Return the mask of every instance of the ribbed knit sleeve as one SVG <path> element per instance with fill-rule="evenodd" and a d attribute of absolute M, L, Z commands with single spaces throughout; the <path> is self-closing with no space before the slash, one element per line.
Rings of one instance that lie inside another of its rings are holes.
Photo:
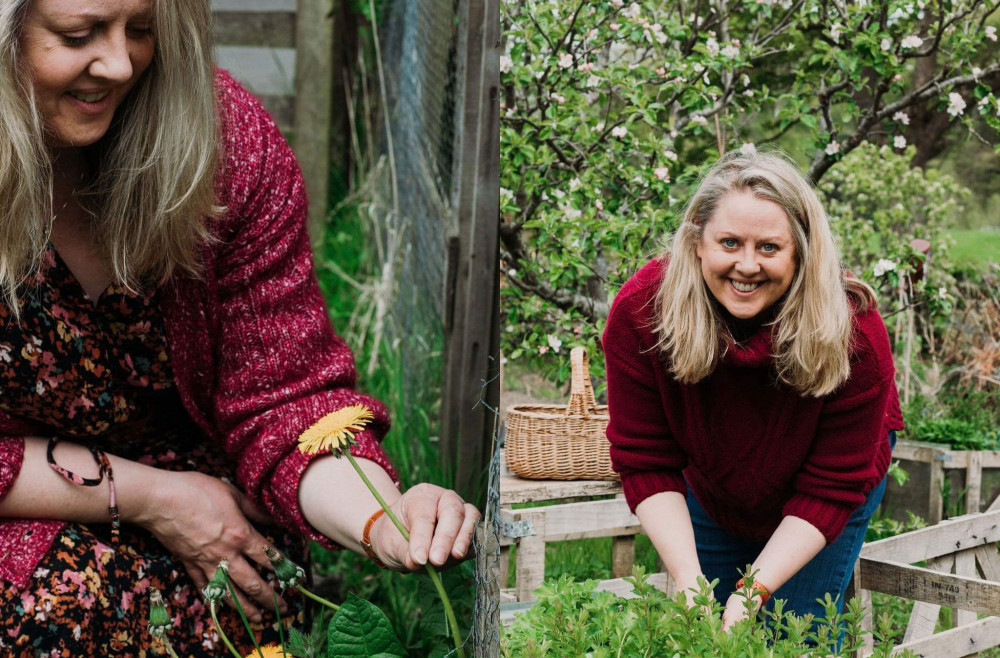
<path fill-rule="evenodd" d="M 397 479 L 379 444 L 390 424 L 384 404 L 354 390 L 356 374 L 352 352 L 334 332 L 314 274 L 312 254 L 306 226 L 306 197 L 300 172 L 291 150 L 274 123 L 251 95 L 223 74 L 222 116 L 226 143 L 227 211 L 225 245 L 219 248 L 215 268 L 218 278 L 217 367 L 213 417 L 223 435 L 227 452 L 237 460 L 237 482 L 281 524 L 329 546 L 330 542 L 304 520 L 297 498 L 300 479 L 311 458 L 297 450 L 297 436 L 322 416 L 348 405 L 364 404 L 374 412 L 374 422 L 357 436 L 352 454 L 375 461 Z"/>
<path fill-rule="evenodd" d="M 6 496 L 20 471 L 23 462 L 24 446 L 24 441 L 22 437 L 14 437 L 0 436 L 0 498 Z"/>
<path fill-rule="evenodd" d="M 873 309 L 854 318 L 855 328 L 851 353 L 851 372 L 847 382 L 824 400 L 814 440 L 806 461 L 793 481 L 794 494 L 783 507 L 783 515 L 799 517 L 809 522 L 821 531 L 828 543 L 832 543 L 842 532 L 854 510 L 863 503 L 868 492 L 878 484 L 887 472 L 891 453 L 888 441 L 887 409 L 894 389 L 894 368 L 886 329 L 878 312 Z"/>
<path fill-rule="evenodd" d="M 631 510 L 648 497 L 661 492 L 674 491 L 686 494 L 687 487 L 681 472 L 688 462 L 686 457 L 672 437 L 664 410 L 655 369 L 664 367 L 659 359 L 648 329 L 651 319 L 651 293 L 656 289 L 650 285 L 642 285 L 642 277 L 637 275 L 624 286 L 613 303 L 602 339 L 605 356 L 610 420 L 607 430 L 612 466 L 621 476 L 625 498 Z"/>

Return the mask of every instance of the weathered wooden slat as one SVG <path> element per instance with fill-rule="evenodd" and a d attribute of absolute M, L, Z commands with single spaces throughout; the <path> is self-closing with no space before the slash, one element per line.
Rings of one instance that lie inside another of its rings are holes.
<path fill-rule="evenodd" d="M 978 574 L 976 568 L 975 549 L 966 549 L 955 554 L 955 574 L 972 578 L 977 578 Z M 976 621 L 977 617 L 975 612 L 959 608 L 955 608 L 953 612 L 953 621 L 955 627 L 966 625 Z"/>
<path fill-rule="evenodd" d="M 862 558 L 862 577 L 865 588 L 893 595 L 991 615 L 1000 615 L 1000 584 L 963 576 L 940 573 L 928 569 L 890 561 L 875 561 Z"/>
<path fill-rule="evenodd" d="M 974 549 L 976 558 L 984 578 L 989 581 L 1000 582 L 1000 555 L 995 546 L 981 546 Z"/>
<path fill-rule="evenodd" d="M 623 578 L 614 578 L 607 580 L 601 581 L 597 586 L 595 591 L 609 591 L 623 598 L 637 598 L 633 591 L 633 586 Z M 647 583 L 664 592 L 669 593 L 669 585 L 671 581 L 668 574 L 664 573 L 657 573 L 648 575 Z"/>
<path fill-rule="evenodd" d="M 928 603 L 923 601 L 916 601 L 913 607 L 903 639 L 903 643 L 928 637 L 933 635 L 935 627 L 941 607 L 940 605 Z"/>
<path fill-rule="evenodd" d="M 530 511 L 532 518 L 545 517 L 544 539 L 551 541 L 559 541 L 587 536 L 612 536 L 620 530 L 625 530 L 619 534 L 629 534 L 628 529 L 638 530 L 640 526 L 638 519 L 631 513 L 624 499 L 603 500 L 533 508 L 525 510 L 503 510 L 504 518 L 518 519 L 519 513 Z"/>
<path fill-rule="evenodd" d="M 227 11 L 215 11 L 213 15 L 213 28 L 215 42 L 220 45 L 231 46 L 251 46 L 275 48 L 296 48 L 296 12 Z"/>
<path fill-rule="evenodd" d="M 545 563 L 545 532 L 546 516 L 542 514 L 523 514 L 521 520 L 530 520 L 538 534 L 526 536 L 521 539 L 518 546 L 515 569 L 516 587 L 516 598 L 520 601 L 530 601 L 535 599 L 534 592 L 544 579 Z"/>
<path fill-rule="evenodd" d="M 1000 510 L 973 516 L 970 520 L 963 517 L 952 519 L 940 524 L 867 544 L 863 547 L 861 556 L 873 560 L 889 560 L 902 563 L 911 563 L 926 560 L 967 548 L 971 548 L 1000 541 Z"/>
<path fill-rule="evenodd" d="M 635 537 L 631 536 L 614 536 L 612 542 L 612 557 L 611 574 L 613 578 L 622 578 L 631 575 L 635 556 Z"/>
<path fill-rule="evenodd" d="M 968 463 L 966 477 L 966 513 L 971 514 L 980 513 L 980 506 L 982 479 L 983 459 L 983 453 L 980 451 L 973 451 L 968 454 Z"/>
<path fill-rule="evenodd" d="M 897 655 L 908 649 L 923 658 L 940 658 L 944 656 L 959 656 L 963 657 L 973 655 L 986 648 L 1000 644 L 1000 618 L 994 617 L 988 617 L 969 625 L 941 632 L 927 638 L 898 645 L 893 651 L 893 655 Z"/>

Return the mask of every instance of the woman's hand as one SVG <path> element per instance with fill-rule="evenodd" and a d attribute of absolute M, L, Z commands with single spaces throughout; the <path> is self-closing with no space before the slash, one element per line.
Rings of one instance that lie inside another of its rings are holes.
<path fill-rule="evenodd" d="M 147 505 L 129 520 L 147 529 L 173 554 L 182 562 L 196 585 L 203 588 L 215 572 L 222 557 L 228 558 L 230 578 L 235 586 L 238 599 L 248 617 L 254 621 L 261 621 L 261 610 L 274 610 L 273 589 L 254 567 L 251 561 L 270 570 L 270 564 L 262 550 L 267 541 L 250 522 L 268 523 L 273 521 L 253 505 L 249 498 L 234 486 L 217 478 L 195 472 L 176 472 L 160 471 L 159 480 Z M 286 604 L 279 599 L 279 607 L 284 613 Z"/>
<path fill-rule="evenodd" d="M 724 631 L 728 630 L 738 622 L 748 618 L 747 608 L 747 601 L 744 595 L 739 592 L 734 592 L 728 599 L 722 617 Z M 760 609 L 761 603 L 761 597 L 756 594 L 751 598 L 752 609 L 755 614 Z"/>
<path fill-rule="evenodd" d="M 464 502 L 457 493 L 432 484 L 422 483 L 410 488 L 389 507 L 410 533 L 410 541 L 406 541 L 387 515 L 382 515 L 374 524 L 369 535 L 373 551 L 386 566 L 393 569 L 414 571 L 419 570 L 429 561 L 433 565 L 442 567 L 449 559 L 460 560 L 466 556 L 472 543 L 475 525 L 482 516 L 473 505 Z"/>

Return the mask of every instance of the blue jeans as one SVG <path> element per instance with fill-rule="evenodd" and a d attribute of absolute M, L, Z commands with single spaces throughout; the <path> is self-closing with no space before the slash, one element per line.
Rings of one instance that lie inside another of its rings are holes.
<path fill-rule="evenodd" d="M 852 514 L 844 531 L 833 543 L 826 546 L 808 563 L 775 593 L 773 597 L 787 600 L 784 611 L 793 611 L 799 616 L 811 612 L 816 620 L 825 617 L 825 610 L 815 599 L 822 599 L 826 593 L 837 598 L 838 613 L 842 610 L 843 598 L 863 543 L 869 522 L 882 499 L 886 486 L 884 479 L 869 493 L 864 503 Z M 732 593 L 742 570 L 756 559 L 766 543 L 743 540 L 732 535 L 711 520 L 689 490 L 687 502 L 694 530 L 698 556 L 702 570 L 709 582 L 718 577 L 720 581 L 714 590 L 715 599 L 724 605 Z M 896 442 L 895 431 L 889 431 L 890 446 L 894 447 Z M 773 599 L 767 605 L 773 609 Z"/>

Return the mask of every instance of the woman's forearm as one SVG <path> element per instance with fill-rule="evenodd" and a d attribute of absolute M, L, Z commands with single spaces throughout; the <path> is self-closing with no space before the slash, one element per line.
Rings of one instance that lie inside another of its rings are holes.
<path fill-rule="evenodd" d="M 826 544 L 825 536 L 814 526 L 801 518 L 787 515 L 779 525 L 752 566 L 757 573 L 756 578 L 773 594 L 823 549 Z"/>
<path fill-rule="evenodd" d="M 0 499 L 0 517 L 57 520 L 83 522 L 109 522 L 110 518 L 108 509 L 110 492 L 107 480 L 94 487 L 82 486 L 69 481 L 49 467 L 46 456 L 48 439 L 33 437 L 24 437 L 24 456 L 20 471 L 7 495 Z M 108 454 L 113 471 L 118 506 L 122 522 L 143 523 L 154 500 L 163 471 Z M 89 450 L 82 446 L 62 441 L 54 448 L 54 458 L 60 466 L 82 477 L 97 478 L 98 465 Z"/>
<path fill-rule="evenodd" d="M 684 495 L 678 492 L 661 492 L 643 500 L 636 508 L 636 514 L 678 588 L 683 591 L 698 587 L 697 578 L 703 576 L 697 554 L 692 524 Z"/>
<path fill-rule="evenodd" d="M 299 489 L 299 501 L 303 516 L 318 531 L 335 542 L 358 553 L 362 553 L 360 542 L 366 520 L 381 507 L 346 458 L 337 458 L 329 455 L 312 460 L 302 477 Z M 367 459 L 355 459 L 387 504 L 392 505 L 401 495 L 391 478 L 381 466 Z"/>

